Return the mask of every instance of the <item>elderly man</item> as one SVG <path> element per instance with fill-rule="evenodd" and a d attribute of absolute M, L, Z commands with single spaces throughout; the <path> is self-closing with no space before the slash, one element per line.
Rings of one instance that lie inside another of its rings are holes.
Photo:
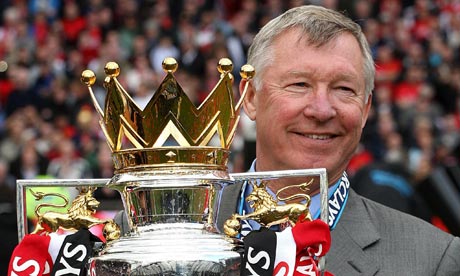
<path fill-rule="evenodd" d="M 336 275 L 460 275 L 460 240 L 416 218 L 383 206 L 359 196 L 349 186 L 345 170 L 358 144 L 370 110 L 375 70 L 368 44 L 359 26 L 341 13 L 317 6 L 302 6 L 288 11 L 265 25 L 255 38 L 248 54 L 248 62 L 256 68 L 257 74 L 250 84 L 244 104 L 244 108 L 249 118 L 255 121 L 257 134 L 256 157 L 251 170 L 259 171 L 316 168 L 327 168 L 329 193 L 333 197 L 337 189 L 347 188 L 329 209 L 334 215 L 334 221 L 330 223 L 332 242 L 327 258 L 327 270 Z M 283 187 L 294 184 L 299 179 L 283 179 L 269 183 L 267 188 L 274 193 Z M 317 201 L 319 186 L 312 186 L 309 191 L 312 197 L 311 214 L 318 216 Z M 244 199 L 251 189 L 250 185 L 244 185 L 239 198 Z M 249 203 L 240 200 L 240 209 L 250 213 Z M 246 83 L 244 79 L 240 85 L 241 91 Z M 251 225 L 254 231 L 258 226 Z"/>

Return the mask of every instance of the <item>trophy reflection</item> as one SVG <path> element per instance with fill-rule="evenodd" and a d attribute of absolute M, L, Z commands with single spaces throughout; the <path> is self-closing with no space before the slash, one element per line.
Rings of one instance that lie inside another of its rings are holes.
<path fill-rule="evenodd" d="M 123 201 L 128 230 L 122 237 L 109 242 L 99 255 L 89 260 L 88 275 L 239 275 L 241 258 L 240 253 L 241 245 L 239 241 L 224 235 L 217 225 L 220 203 L 223 189 L 234 182 L 229 175 L 227 167 L 230 146 L 236 129 L 244 93 L 239 101 L 235 102 L 232 88 L 233 80 L 231 73 L 233 66 L 229 59 L 220 59 L 218 66 L 220 80 L 204 102 L 197 108 L 186 95 L 173 75 L 179 65 L 173 58 L 165 58 L 163 65 L 166 76 L 152 98 L 144 109 L 139 108 L 117 80 L 121 70 L 115 62 L 106 63 L 104 85 L 107 92 L 104 109 L 100 107 L 91 88 L 97 79 L 93 71 L 85 70 L 82 74 L 82 82 L 87 85 L 96 109 L 100 116 L 100 124 L 112 151 L 115 173 L 107 186 L 120 192 Z M 255 73 L 252 66 L 246 65 L 241 68 L 241 78 L 251 79 Z M 105 224 L 104 235 L 117 237 L 117 228 L 112 224 Z"/>

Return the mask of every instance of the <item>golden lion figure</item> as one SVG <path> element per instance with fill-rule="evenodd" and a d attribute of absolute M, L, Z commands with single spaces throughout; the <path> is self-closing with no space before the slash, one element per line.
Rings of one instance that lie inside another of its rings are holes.
<path fill-rule="evenodd" d="M 98 224 L 108 224 L 112 225 L 113 231 L 120 230 L 115 228 L 116 223 L 111 219 L 100 219 L 93 216 L 100 203 L 92 195 L 92 189 L 90 189 L 86 192 L 81 192 L 73 201 L 67 213 L 62 213 L 49 211 L 41 214 L 40 209 L 47 206 L 54 207 L 60 207 L 64 208 L 68 204 L 68 199 L 61 194 L 36 192 L 30 190 L 37 201 L 47 196 L 56 196 L 64 200 L 64 203 L 60 204 L 40 203 L 35 209 L 35 214 L 38 219 L 38 221 L 32 234 L 40 233 L 44 231 L 48 233 L 54 232 L 61 228 L 69 230 L 78 230 L 91 227 Z"/>
<path fill-rule="evenodd" d="M 274 225 L 288 222 L 292 227 L 299 219 L 312 221 L 312 218 L 309 210 L 310 198 L 307 194 L 298 194 L 295 196 L 301 196 L 305 198 L 307 202 L 305 204 L 297 203 L 292 203 L 284 205 L 278 205 L 278 203 L 266 190 L 267 181 L 261 181 L 260 185 L 251 184 L 253 187 L 253 191 L 246 197 L 246 201 L 250 203 L 251 208 L 253 208 L 254 212 L 244 215 L 234 214 L 224 223 L 224 231 L 228 236 L 235 237 L 239 232 L 241 226 L 239 221 L 248 219 L 253 220 L 268 228 Z"/>

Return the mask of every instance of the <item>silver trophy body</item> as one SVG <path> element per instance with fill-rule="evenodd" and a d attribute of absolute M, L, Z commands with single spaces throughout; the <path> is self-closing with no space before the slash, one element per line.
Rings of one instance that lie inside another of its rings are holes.
<path fill-rule="evenodd" d="M 88 266 L 89 271 L 88 275 L 201 275 L 239 275 L 241 257 L 239 252 L 241 248 L 239 241 L 220 234 L 216 224 L 220 200 L 225 186 L 234 184 L 228 176 L 219 171 L 213 172 L 202 172 L 182 176 L 172 175 L 155 176 L 143 174 L 139 176 L 125 175 L 118 179 L 114 177 L 108 186 L 121 192 L 130 231 L 118 240 L 111 242 L 100 252 L 100 256 L 91 259 Z"/>

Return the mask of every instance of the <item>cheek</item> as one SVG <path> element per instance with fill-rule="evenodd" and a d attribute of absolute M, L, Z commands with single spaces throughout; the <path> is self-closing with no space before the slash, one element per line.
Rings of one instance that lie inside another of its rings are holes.
<path fill-rule="evenodd" d="M 343 151 L 344 157 L 349 155 L 353 155 L 355 151 L 358 144 L 359 144 L 363 129 L 363 118 L 362 113 L 357 112 L 355 113 L 348 113 L 342 120 L 342 125 L 347 133 L 347 138 L 342 142 L 344 143 L 343 147 Z"/>
<path fill-rule="evenodd" d="M 365 111 L 365 107 L 360 104 L 361 103 L 356 103 L 356 104 L 344 106 L 345 108 L 340 109 L 341 111 L 339 116 L 341 117 L 341 121 L 342 123 L 349 132 L 356 132 L 361 133 L 366 121 L 367 116 L 366 115 Z"/>
<path fill-rule="evenodd" d="M 283 129 L 286 125 L 290 123 L 298 116 L 299 112 L 297 111 L 292 103 L 285 100 L 273 100 L 271 101 L 267 101 L 262 105 L 259 106 L 257 114 L 257 123 L 261 128 L 272 131 L 279 130 Z"/>
<path fill-rule="evenodd" d="M 266 108 L 268 109 L 259 110 L 257 113 L 256 127 L 259 133 L 260 132 L 263 136 L 260 137 L 265 137 L 265 139 L 271 137 L 271 133 L 277 132 L 279 128 L 280 128 L 282 124 L 281 122 L 282 114 L 277 110 L 273 108 Z M 275 123 L 272 122 L 277 122 Z"/>
<path fill-rule="evenodd" d="M 347 130 L 352 133 L 354 132 L 359 133 L 362 131 L 363 120 L 361 115 L 357 114 L 347 114 L 344 120 L 343 121 Z"/>

